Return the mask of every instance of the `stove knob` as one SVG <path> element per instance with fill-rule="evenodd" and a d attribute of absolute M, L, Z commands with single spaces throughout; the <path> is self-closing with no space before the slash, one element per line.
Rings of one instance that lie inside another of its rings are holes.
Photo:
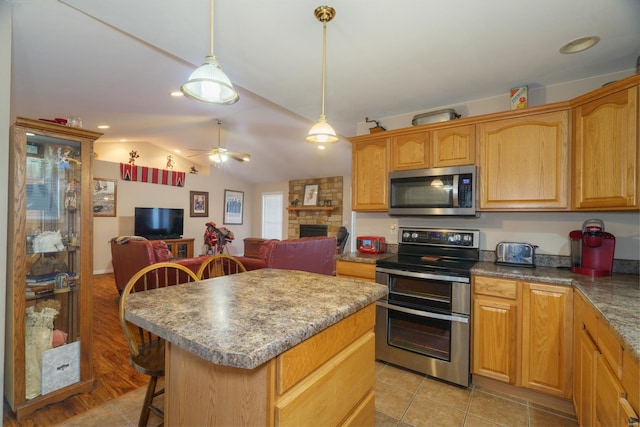
<path fill-rule="evenodd" d="M 416 232 L 415 232 L 414 233 L 413 232 L 411 236 L 415 241 L 418 237 L 418 233 Z"/>
<path fill-rule="evenodd" d="M 410 237 L 410 233 L 408 232 L 404 232 L 402 235 L 403 240 L 406 239 L 408 239 Z"/>

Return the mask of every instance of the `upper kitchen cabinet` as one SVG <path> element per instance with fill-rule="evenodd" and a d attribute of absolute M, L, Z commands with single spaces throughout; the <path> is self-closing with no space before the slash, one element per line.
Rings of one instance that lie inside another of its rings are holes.
<path fill-rule="evenodd" d="M 18 118 L 11 128 L 9 158 L 8 236 L 6 282 L 5 373 L 4 386 L 6 400 L 19 419 L 46 405 L 62 401 L 71 395 L 92 390 L 94 385 L 91 357 L 92 330 L 93 226 L 93 183 L 92 176 L 93 142 L 102 134 L 38 120 Z"/>
<path fill-rule="evenodd" d="M 396 136 L 392 138 L 391 149 L 391 171 L 419 169 L 428 167 L 430 162 L 429 157 L 429 134 L 425 131 L 420 132 L 414 132 Z"/>
<path fill-rule="evenodd" d="M 357 211 L 388 211 L 388 184 L 389 162 L 389 139 L 385 137 L 372 138 L 368 137 L 356 137 L 351 139 L 352 145 L 352 210 Z"/>
<path fill-rule="evenodd" d="M 455 126 L 439 123 L 430 125 L 422 130 L 401 134 L 393 137 L 391 143 L 391 171 L 468 165 L 475 164 L 475 125 L 459 125 Z"/>
<path fill-rule="evenodd" d="M 461 125 L 456 126 L 437 128 L 431 132 L 431 166 L 436 168 L 443 167 L 470 165 L 475 164 L 475 148 L 476 144 L 475 137 L 475 125 Z"/>
<path fill-rule="evenodd" d="M 519 112 L 500 120 L 484 121 L 478 124 L 480 192 L 479 201 L 479 210 L 567 210 L 569 206 L 569 113 L 564 102 L 553 105 L 528 109 L 527 113 Z"/>
<path fill-rule="evenodd" d="M 636 74 L 630 78 L 614 83 L 575 99 L 573 103 L 573 189 L 572 208 L 578 210 L 637 210 L 639 206 L 638 171 L 639 156 L 638 143 L 638 83 L 640 75 Z"/>

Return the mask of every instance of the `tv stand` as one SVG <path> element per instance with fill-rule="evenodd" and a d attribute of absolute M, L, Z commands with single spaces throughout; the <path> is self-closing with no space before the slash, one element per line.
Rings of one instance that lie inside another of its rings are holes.
<path fill-rule="evenodd" d="M 182 238 L 178 239 L 163 239 L 172 253 L 173 258 L 192 258 L 194 255 L 194 238 Z"/>

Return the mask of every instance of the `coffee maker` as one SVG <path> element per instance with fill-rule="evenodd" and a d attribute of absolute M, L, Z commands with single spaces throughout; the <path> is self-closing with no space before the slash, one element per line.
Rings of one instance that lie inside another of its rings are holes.
<path fill-rule="evenodd" d="M 569 235 L 571 244 L 571 271 L 575 273 L 593 276 L 608 276 L 612 274 L 615 245 L 615 236 L 604 231 L 605 229 L 603 221 L 599 219 L 589 219 L 584 222 L 581 230 L 572 230 Z"/>

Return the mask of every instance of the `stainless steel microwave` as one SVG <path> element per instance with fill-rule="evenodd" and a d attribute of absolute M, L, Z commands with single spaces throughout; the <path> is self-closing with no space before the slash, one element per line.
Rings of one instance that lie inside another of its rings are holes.
<path fill-rule="evenodd" d="M 451 216 L 476 216 L 476 194 L 477 186 L 476 177 L 477 171 L 475 165 L 454 167 L 425 169 L 390 172 L 389 177 L 389 215 L 396 216 L 430 216 L 434 215 Z"/>

